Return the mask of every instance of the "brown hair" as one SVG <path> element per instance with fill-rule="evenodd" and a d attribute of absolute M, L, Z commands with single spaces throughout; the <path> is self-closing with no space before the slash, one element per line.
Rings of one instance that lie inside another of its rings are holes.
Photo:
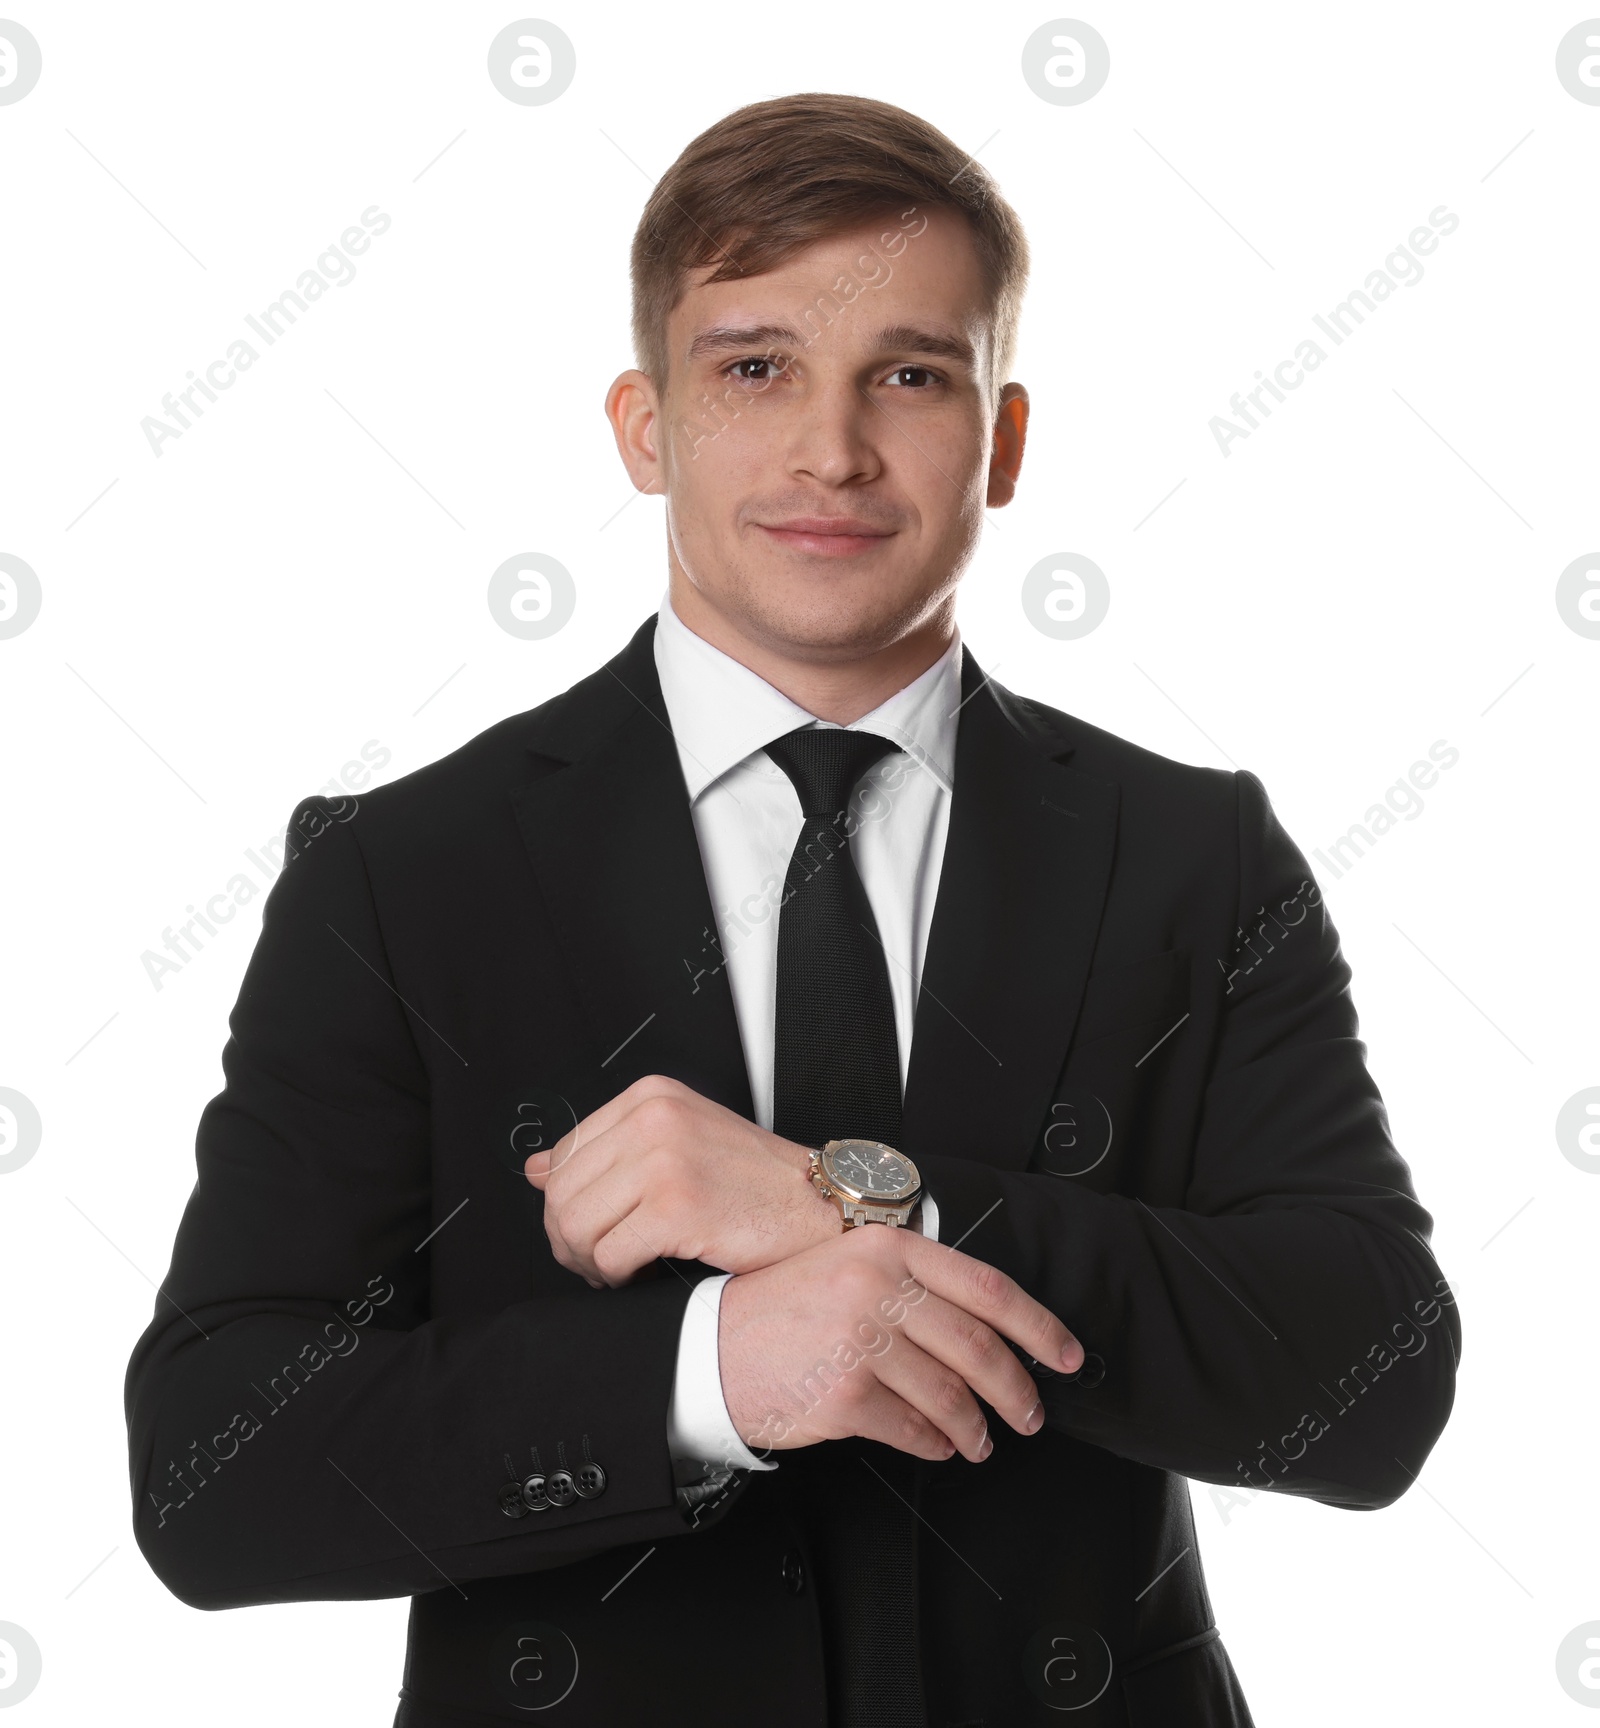
<path fill-rule="evenodd" d="M 973 232 L 993 320 L 992 412 L 1014 359 L 1019 315 L 1030 263 L 1022 224 L 985 169 L 930 123 L 896 106 L 870 98 L 812 91 L 753 103 L 735 110 L 694 138 L 658 182 L 642 214 L 631 248 L 632 330 L 637 365 L 664 391 L 668 377 L 667 320 L 683 295 L 687 271 L 717 263 L 711 283 L 762 274 L 818 241 L 848 230 L 881 213 L 942 206 L 960 211 Z"/>

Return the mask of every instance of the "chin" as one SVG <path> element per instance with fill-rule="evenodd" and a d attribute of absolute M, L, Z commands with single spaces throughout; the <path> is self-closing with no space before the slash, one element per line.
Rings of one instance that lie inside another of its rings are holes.
<path fill-rule="evenodd" d="M 748 628 L 791 651 L 835 654 L 846 649 L 863 654 L 895 639 L 898 611 L 875 604 L 846 603 L 820 594 L 775 603 L 758 601 L 747 610 Z"/>

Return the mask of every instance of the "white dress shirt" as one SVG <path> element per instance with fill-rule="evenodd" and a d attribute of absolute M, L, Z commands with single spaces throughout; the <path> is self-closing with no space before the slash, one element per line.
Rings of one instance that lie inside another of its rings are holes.
<path fill-rule="evenodd" d="M 829 727 L 748 668 L 689 629 L 672 609 L 669 591 L 660 608 L 653 648 L 661 689 L 680 759 L 729 982 L 758 1124 L 772 1126 L 778 923 L 785 874 L 804 820 L 799 798 L 788 775 L 765 752 L 764 745 L 807 723 Z M 913 1018 L 948 830 L 960 696 L 961 641 L 957 631 L 945 653 L 923 673 L 851 726 L 893 739 L 902 749 L 885 754 L 861 779 L 851 805 L 859 824 L 849 843 L 886 955 L 903 1087 L 908 1073 Z M 698 1282 L 684 1313 L 668 1422 L 668 1446 L 674 1460 L 700 1462 L 714 1468 L 773 1469 L 748 1450 L 727 1413 L 718 1366 L 718 1325 L 721 1295 L 730 1273 Z M 911 1226 L 937 1240 L 937 1207 L 930 1195 L 913 1212 Z"/>

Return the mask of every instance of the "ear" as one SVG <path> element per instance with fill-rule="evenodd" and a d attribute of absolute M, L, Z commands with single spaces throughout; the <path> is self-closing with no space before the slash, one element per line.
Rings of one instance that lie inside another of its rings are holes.
<path fill-rule="evenodd" d="M 1000 507 L 1010 502 L 1015 493 L 1024 451 L 1029 411 L 1029 399 L 1024 385 L 1012 381 L 1003 387 L 995 423 L 986 502 L 989 507 Z"/>
<path fill-rule="evenodd" d="M 604 411 L 612 427 L 619 454 L 637 492 L 649 494 L 665 493 L 665 481 L 656 440 L 661 423 L 655 386 L 647 374 L 637 369 L 631 369 L 619 375 L 610 387 L 605 398 Z"/>

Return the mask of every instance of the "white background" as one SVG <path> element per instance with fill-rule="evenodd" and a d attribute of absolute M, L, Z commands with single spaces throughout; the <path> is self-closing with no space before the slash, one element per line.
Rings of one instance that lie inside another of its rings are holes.
<path fill-rule="evenodd" d="M 481 5 L 67 6 L 5 0 L 44 50 L 38 88 L 0 113 L 0 546 L 39 573 L 43 611 L 0 651 L 6 827 L 0 1082 L 31 1097 L 45 1124 L 39 1155 L 1 1180 L 0 1612 L 42 1646 L 45 1677 L 17 1721 L 388 1725 L 404 1652 L 404 1600 L 191 1612 L 154 1580 L 130 1537 L 121 1386 L 193 1178 L 193 1141 L 258 924 L 259 897 L 158 991 L 140 962 L 370 739 L 391 751 L 390 780 L 559 691 L 616 651 L 664 591 L 662 501 L 632 497 L 600 405 L 629 351 L 627 249 L 650 184 L 694 134 L 741 102 L 812 88 L 868 94 L 911 107 L 981 157 L 1025 222 L 1036 260 L 1017 367 L 1034 407 L 1020 496 L 991 523 L 961 596 L 962 633 L 997 679 L 1176 759 L 1255 771 L 1307 856 L 1347 831 L 1440 738 L 1461 756 L 1406 819 L 1340 877 L 1312 859 L 1352 965 L 1368 1056 L 1460 1302 L 1465 1338 L 1455 1414 L 1415 1490 L 1373 1515 L 1265 1497 L 1223 1513 L 1199 1484 L 1194 1507 L 1217 1616 L 1260 1725 L 1582 1722 L 1555 1675 L 1560 1640 L 1600 1612 L 1593 1464 L 1596 1177 L 1562 1158 L 1553 1127 L 1563 1102 L 1600 1081 L 1594 989 L 1598 642 L 1568 628 L 1554 603 L 1559 571 L 1596 547 L 1595 193 L 1600 117 L 1559 85 L 1555 45 L 1586 13 L 1533 0 L 1492 8 L 1115 5 L 1081 11 L 1110 43 L 1110 80 L 1081 107 L 1043 103 L 1020 77 L 1021 44 L 1056 12 L 994 0 L 977 9 L 560 6 L 546 12 L 576 43 L 577 79 L 553 105 L 514 106 L 486 76 L 488 41 L 523 12 Z M 374 203 L 393 218 L 348 286 L 330 292 L 159 459 L 139 427 Z M 1223 457 L 1207 427 L 1442 204 L 1460 226 L 1267 422 Z M 514 640 L 484 599 L 494 567 L 526 550 L 559 557 L 578 582 L 576 616 L 550 641 Z M 1063 550 L 1094 559 L 1111 583 L 1108 619 L 1081 641 L 1051 641 L 1021 611 L 1024 572 Z"/>

